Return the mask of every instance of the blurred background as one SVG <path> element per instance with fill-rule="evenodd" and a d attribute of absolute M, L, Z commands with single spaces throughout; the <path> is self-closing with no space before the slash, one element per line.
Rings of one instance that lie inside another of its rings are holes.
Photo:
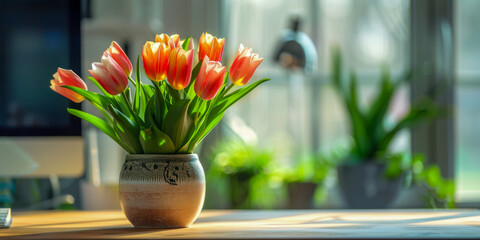
<path fill-rule="evenodd" d="M 480 17 L 477 13 L 480 2 L 473 0 L 410 1 L 406 0 L 222 0 L 172 1 L 150 0 L 75 0 L 69 1 L 5 0 L 0 2 L 0 70 L 3 74 L 0 86 L 0 203 L 18 209 L 119 209 L 117 178 L 126 153 L 98 129 L 67 115 L 65 108 L 72 104 L 47 88 L 57 66 L 72 69 L 86 79 L 92 62 L 98 61 L 113 39 L 120 44 L 134 64 L 146 40 L 153 40 L 157 33 L 180 34 L 181 38 L 192 36 L 197 44 L 202 31 L 226 39 L 222 63 L 231 65 L 240 43 L 253 48 L 264 60 L 252 79 L 272 78 L 228 110 L 224 118 L 197 150 L 207 176 L 206 208 L 244 208 L 263 209 L 306 208 L 373 208 L 480 207 L 480 151 L 476 144 L 480 141 Z M 428 98 L 427 115 L 401 126 L 386 149 L 374 152 L 374 158 L 366 157 L 360 160 L 353 148 L 366 140 L 358 141 L 354 124 L 358 121 L 345 106 L 356 95 L 359 112 L 368 113 L 377 106 L 384 106 L 386 112 L 366 125 L 384 127 L 382 131 L 392 129 Z M 335 82 L 335 50 L 341 49 L 342 62 L 340 82 L 346 86 L 346 98 Z M 381 95 L 389 89 L 386 84 L 396 85 L 389 99 Z M 92 106 L 84 102 L 80 108 L 97 114 Z M 356 77 L 355 83 L 349 76 L 352 72 Z M 88 89 L 96 89 L 89 81 Z"/>

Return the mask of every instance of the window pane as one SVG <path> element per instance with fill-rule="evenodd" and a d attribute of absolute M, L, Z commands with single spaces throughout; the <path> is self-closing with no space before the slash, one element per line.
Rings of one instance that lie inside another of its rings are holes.
<path fill-rule="evenodd" d="M 463 0 L 461 1 L 456 1 L 456 29 L 457 39 L 456 43 L 457 61 L 457 75 L 458 85 L 456 89 L 457 114 L 456 129 L 456 159 L 455 172 L 457 188 L 457 197 L 459 201 L 466 202 L 478 202 L 480 199 L 480 188 L 478 187 L 480 167 L 480 149 L 477 147 L 480 142 L 480 85 L 478 84 L 480 80 L 480 35 L 479 28 L 480 16 L 477 11 L 480 7 L 480 1 L 470 0 Z"/>

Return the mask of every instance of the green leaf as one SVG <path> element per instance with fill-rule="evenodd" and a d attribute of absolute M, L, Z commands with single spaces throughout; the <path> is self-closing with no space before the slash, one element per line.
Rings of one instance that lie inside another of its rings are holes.
<path fill-rule="evenodd" d="M 102 119 L 88 113 L 75 109 L 67 108 L 67 111 L 71 114 L 84 120 L 90 123 L 96 127 L 107 135 L 116 142 L 123 148 L 131 154 L 130 150 L 118 137 L 112 126 Z"/>
<path fill-rule="evenodd" d="M 340 48 L 337 46 L 332 49 L 332 61 L 331 59 L 332 65 L 332 71 L 331 69 L 332 75 L 333 84 L 336 88 L 336 89 L 342 92 L 343 87 L 342 86 L 342 58 Z"/>
<path fill-rule="evenodd" d="M 140 54 L 137 58 L 136 71 L 136 86 L 134 102 L 134 108 L 135 112 L 139 113 L 141 117 L 144 114 L 140 113 L 141 103 L 141 95 L 142 89 L 140 76 L 139 71 Z"/>
<path fill-rule="evenodd" d="M 180 100 L 180 95 L 178 90 L 176 90 L 173 88 L 167 83 L 165 83 L 166 87 L 167 90 L 170 95 L 174 100 L 175 102 L 179 100 Z"/>
<path fill-rule="evenodd" d="M 123 133 L 124 139 L 121 139 L 131 146 L 134 153 L 142 153 L 142 148 L 138 138 L 139 134 L 139 127 L 131 120 L 125 115 L 112 106 L 110 105 L 109 104 L 108 109 L 110 113 L 114 118 L 119 125 L 119 126 L 115 125 L 114 128 L 121 133 Z M 120 138 L 121 137 L 123 136 L 119 134 Z M 120 126 L 121 128 L 118 127 Z"/>
<path fill-rule="evenodd" d="M 435 165 L 428 167 L 425 171 L 425 180 L 428 185 L 433 188 L 436 188 L 440 186 L 442 178 L 441 176 L 439 167 L 436 165 Z"/>
<path fill-rule="evenodd" d="M 395 85 L 391 82 L 390 73 L 386 67 L 382 72 L 381 81 L 379 87 L 380 91 L 376 99 L 371 105 L 370 110 L 367 116 L 369 132 L 371 136 L 375 137 L 375 142 L 378 142 L 383 135 L 385 134 L 385 130 L 383 126 L 384 121 L 392 99 L 394 92 L 395 94 L 396 89 Z"/>
<path fill-rule="evenodd" d="M 142 129 L 140 132 L 140 140 L 144 153 L 149 154 L 171 154 L 175 153 L 175 147 L 170 137 L 161 131 L 154 125 L 147 129 Z"/>
<path fill-rule="evenodd" d="M 143 84 L 142 85 L 146 95 L 146 98 L 149 99 L 155 94 L 155 87 L 153 85 Z"/>
<path fill-rule="evenodd" d="M 152 112 L 155 119 L 155 121 L 156 125 L 160 128 L 163 124 L 163 122 L 167 113 L 167 107 L 164 98 L 164 96 L 158 85 L 155 85 L 155 94 L 154 99 L 155 99 L 153 112 Z"/>
<path fill-rule="evenodd" d="M 94 83 L 101 92 L 107 97 L 111 98 L 111 94 L 108 93 L 99 83 L 95 78 L 91 77 L 87 77 L 90 81 Z"/>
<path fill-rule="evenodd" d="M 214 107 L 213 112 L 219 113 L 226 110 L 228 108 L 233 104 L 239 100 L 258 86 L 263 83 L 270 80 L 271 79 L 265 78 L 267 79 L 262 79 L 255 82 L 247 86 L 233 92 L 227 95 L 222 99 L 218 105 Z"/>
<path fill-rule="evenodd" d="M 102 107 L 106 109 L 108 104 L 111 104 L 110 100 L 106 97 L 101 95 L 94 92 L 91 92 L 77 87 L 64 85 L 63 87 L 71 90 L 84 97 L 89 101 L 93 103 L 97 104 Z"/>
<path fill-rule="evenodd" d="M 182 45 L 182 48 L 186 51 L 188 51 L 189 43 L 191 39 L 191 36 L 187 37 L 184 41 Z"/>
<path fill-rule="evenodd" d="M 170 136 L 175 146 L 175 150 L 177 151 L 183 147 L 185 143 L 189 141 L 191 135 L 195 129 L 194 127 L 192 118 L 188 114 L 188 108 L 190 103 L 190 99 L 181 99 L 174 104 L 169 110 L 164 120 L 162 129 L 166 134 Z"/>
<path fill-rule="evenodd" d="M 199 61 L 193 69 L 192 72 L 192 79 L 196 79 L 198 75 L 200 69 L 203 61 L 203 59 Z"/>
<path fill-rule="evenodd" d="M 144 120 L 145 118 L 145 128 L 149 128 L 154 124 L 158 126 L 156 123 L 155 118 L 155 96 L 153 96 L 149 101 L 146 106 Z"/>
<path fill-rule="evenodd" d="M 414 106 L 407 115 L 401 120 L 390 130 L 379 140 L 378 145 L 378 149 L 383 149 L 383 150 L 387 149 L 390 143 L 396 135 L 399 132 L 403 129 L 411 127 L 430 116 L 436 115 L 435 109 L 431 108 L 434 106 L 425 106 L 427 107 L 419 106 Z"/>

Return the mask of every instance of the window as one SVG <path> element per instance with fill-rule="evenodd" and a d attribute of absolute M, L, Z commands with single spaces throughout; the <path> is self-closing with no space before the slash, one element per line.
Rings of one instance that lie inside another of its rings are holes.
<path fill-rule="evenodd" d="M 478 202 L 480 199 L 480 190 L 478 186 L 480 167 L 480 150 L 478 146 L 480 142 L 480 33 L 478 33 L 480 18 L 476 10 L 480 8 L 480 2 L 473 0 L 456 1 L 455 35 L 456 33 L 456 73 L 457 77 L 456 96 L 457 111 L 456 130 L 456 138 L 457 142 L 455 172 L 457 188 L 457 199 L 462 202 Z"/>

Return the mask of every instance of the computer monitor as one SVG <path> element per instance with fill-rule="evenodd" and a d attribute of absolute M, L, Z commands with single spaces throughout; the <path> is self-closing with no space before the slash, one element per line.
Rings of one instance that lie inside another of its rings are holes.
<path fill-rule="evenodd" d="M 31 158 L 39 167 L 28 175 L 41 177 L 53 174 L 60 176 L 71 177 L 83 175 L 84 169 L 84 145 L 81 135 L 81 120 L 66 113 L 67 107 L 80 109 L 79 105 L 52 91 L 49 87 L 52 74 L 60 67 L 80 73 L 80 32 L 81 10 L 80 0 L 2 0 L 0 4 L 0 157 L 0 165 L 23 158 Z"/>

